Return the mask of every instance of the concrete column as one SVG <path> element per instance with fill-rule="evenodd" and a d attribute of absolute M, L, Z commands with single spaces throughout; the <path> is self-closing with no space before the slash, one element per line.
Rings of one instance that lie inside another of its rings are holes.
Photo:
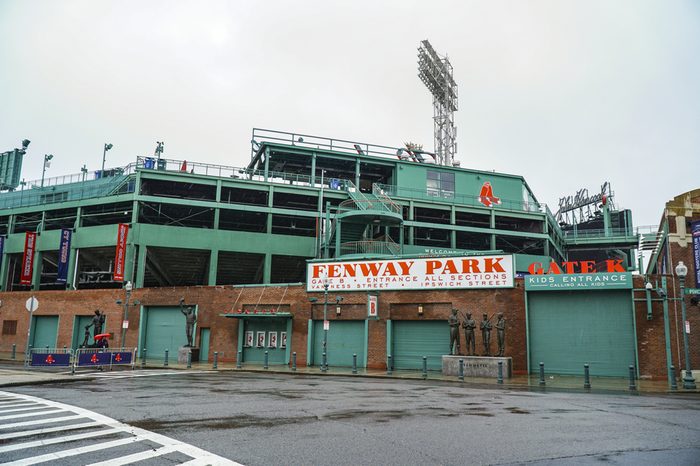
<path fill-rule="evenodd" d="M 271 282 L 272 256 L 272 254 L 268 253 L 266 253 L 264 258 L 263 275 L 263 283 L 266 284 L 272 283 Z"/>
<path fill-rule="evenodd" d="M 218 249 L 212 249 L 210 252 L 210 257 L 208 277 L 208 286 L 214 286 L 216 285 L 218 266 L 218 253 L 219 253 Z"/>

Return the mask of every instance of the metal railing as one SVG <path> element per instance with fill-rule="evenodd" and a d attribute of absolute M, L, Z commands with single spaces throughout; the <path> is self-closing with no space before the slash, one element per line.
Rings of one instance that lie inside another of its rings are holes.
<path fill-rule="evenodd" d="M 414 199 L 428 200 L 432 201 L 437 200 L 454 204 L 478 207 L 486 207 L 479 201 L 479 196 L 463 195 L 459 195 L 452 192 L 432 192 L 425 189 L 408 188 L 376 183 L 377 188 L 383 191 L 387 196 Z M 518 211 L 545 213 L 546 204 L 502 199 L 497 208 Z"/>
<path fill-rule="evenodd" d="M 396 256 L 400 254 L 401 248 L 398 244 L 392 241 L 381 241 L 363 240 L 361 241 L 357 241 L 341 243 L 340 250 L 340 255 L 365 254 L 388 255 Z"/>
<path fill-rule="evenodd" d="M 636 236 L 636 234 L 624 228 L 609 228 L 606 234 L 606 229 L 589 229 L 581 230 L 583 229 L 568 230 L 564 232 L 565 239 L 590 238 L 607 238 L 630 237 Z"/>
<path fill-rule="evenodd" d="M 300 133 L 279 131 L 260 128 L 253 128 L 251 144 L 251 160 L 259 149 L 261 143 L 265 142 L 274 143 L 318 149 L 355 154 L 385 157 L 389 157 L 398 159 L 401 154 L 405 152 L 405 148 L 379 145 L 355 141 L 324 137 Z"/>
<path fill-rule="evenodd" d="M 375 197 L 391 212 L 402 214 L 402 208 L 389 197 L 385 191 L 381 189 L 382 188 L 375 183 L 372 186 L 372 192 Z"/>

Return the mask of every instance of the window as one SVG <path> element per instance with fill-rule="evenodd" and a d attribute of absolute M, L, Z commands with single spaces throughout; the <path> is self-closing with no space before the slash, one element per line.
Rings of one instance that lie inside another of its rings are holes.
<path fill-rule="evenodd" d="M 16 335 L 17 327 L 17 320 L 3 320 L 2 335 Z"/>
<path fill-rule="evenodd" d="M 455 178 L 454 173 L 429 170 L 427 172 L 427 194 L 431 196 L 447 198 L 450 198 L 454 196 L 455 189 Z"/>

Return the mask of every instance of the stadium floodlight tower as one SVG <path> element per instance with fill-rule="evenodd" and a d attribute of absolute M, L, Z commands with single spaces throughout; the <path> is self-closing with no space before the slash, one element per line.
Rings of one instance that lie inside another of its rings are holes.
<path fill-rule="evenodd" d="M 418 50 L 418 76 L 430 91 L 433 97 L 434 121 L 434 133 L 436 160 L 436 164 L 449 166 L 453 164 L 455 158 L 457 146 L 456 141 L 456 128 L 454 124 L 454 112 L 458 110 L 458 101 L 457 86 L 453 78 L 453 69 L 448 57 L 441 58 L 433 48 L 428 40 L 422 40 Z"/>

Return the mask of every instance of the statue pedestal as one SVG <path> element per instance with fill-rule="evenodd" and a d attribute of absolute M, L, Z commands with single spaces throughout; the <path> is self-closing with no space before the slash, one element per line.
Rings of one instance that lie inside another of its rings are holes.
<path fill-rule="evenodd" d="M 503 362 L 503 377 L 508 378 L 512 377 L 512 357 L 502 357 L 442 355 L 442 374 L 449 376 L 459 376 L 459 359 L 464 360 L 464 374 L 465 378 L 472 377 L 479 377 L 498 378 L 498 361 Z"/>
<path fill-rule="evenodd" d="M 200 354 L 200 347 L 180 347 L 178 350 L 178 364 L 187 364 L 187 357 L 188 353 L 191 353 L 191 362 L 198 362 Z"/>

